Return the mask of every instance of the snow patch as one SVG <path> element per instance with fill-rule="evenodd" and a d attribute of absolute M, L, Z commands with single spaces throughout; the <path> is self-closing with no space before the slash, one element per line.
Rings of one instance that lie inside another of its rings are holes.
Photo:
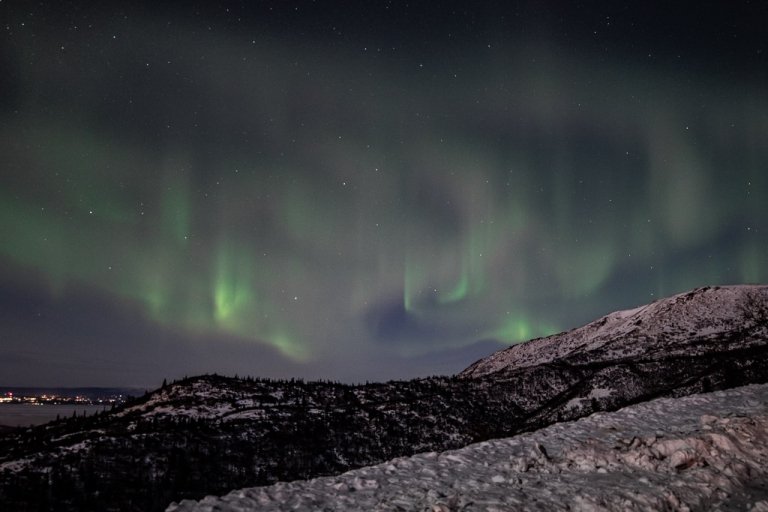
<path fill-rule="evenodd" d="M 587 398 L 604 398 L 610 396 L 615 390 L 608 388 L 593 388 Z"/>

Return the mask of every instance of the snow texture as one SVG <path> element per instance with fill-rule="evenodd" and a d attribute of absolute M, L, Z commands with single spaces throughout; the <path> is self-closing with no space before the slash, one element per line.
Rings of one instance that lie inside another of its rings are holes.
<path fill-rule="evenodd" d="M 667 358 L 676 354 L 690 356 L 702 351 L 711 350 L 712 343 L 722 335 L 737 332 L 749 332 L 757 335 L 752 342 L 741 340 L 740 349 L 763 341 L 766 330 L 765 318 L 768 301 L 768 285 L 737 285 L 733 286 L 699 288 L 630 310 L 614 312 L 584 326 L 548 337 L 535 339 L 497 352 L 475 363 L 460 373 L 461 377 L 478 377 L 504 370 L 524 368 L 566 359 L 580 358 L 591 362 L 610 361 L 641 355 L 647 357 L 655 352 Z"/>
<path fill-rule="evenodd" d="M 427 453 L 349 472 L 341 475 L 234 491 L 225 496 L 171 504 L 166 512 L 314 510 L 446 511 L 569 510 L 591 511 L 726 510 L 768 511 L 768 383 L 675 399 L 659 399 L 608 413 L 597 413 L 574 422 L 560 423 L 531 433 L 472 445 L 462 449 L 440 453 Z"/>

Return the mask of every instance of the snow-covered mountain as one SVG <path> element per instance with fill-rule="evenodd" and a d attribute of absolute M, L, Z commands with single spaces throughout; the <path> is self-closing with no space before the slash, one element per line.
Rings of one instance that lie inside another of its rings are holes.
<path fill-rule="evenodd" d="M 540 338 L 510 347 L 478 361 L 459 374 L 463 377 L 480 377 L 503 370 L 507 371 L 561 361 L 599 363 L 634 359 L 667 359 L 677 356 L 689 357 L 717 351 L 740 350 L 765 345 L 768 339 L 768 286 L 739 285 L 700 288 L 633 309 L 611 313 L 582 327 L 544 338 Z"/>
<path fill-rule="evenodd" d="M 395 510 L 465 511 L 510 510 L 593 511 L 618 512 L 672 510 L 721 510 L 768 511 L 768 385 L 764 384 L 674 399 L 658 399 L 610 413 L 597 413 L 577 421 L 559 423 L 534 432 L 476 444 L 457 450 L 416 455 L 330 477 L 232 491 L 224 496 L 171 504 L 166 512 L 210 512 L 312 510 L 358 511 Z"/>
<path fill-rule="evenodd" d="M 232 489 L 331 475 L 409 455 L 460 448 L 471 443 L 500 438 L 661 397 L 680 396 L 768 381 L 768 287 L 701 288 L 630 312 L 615 313 L 582 328 L 510 348 L 476 363 L 456 377 L 439 377 L 353 386 L 338 383 L 199 376 L 168 384 L 113 411 L 88 418 L 70 418 L 42 426 L 0 435 L 0 510 L 18 511 L 163 510 L 170 502 L 224 493 Z"/>

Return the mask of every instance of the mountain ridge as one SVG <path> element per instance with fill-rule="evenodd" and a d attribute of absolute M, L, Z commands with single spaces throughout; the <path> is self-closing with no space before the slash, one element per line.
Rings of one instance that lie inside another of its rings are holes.
<path fill-rule="evenodd" d="M 491 374 L 497 371 L 534 366 L 558 360 L 584 359 L 587 352 L 591 361 L 612 360 L 649 353 L 649 344 L 654 343 L 665 350 L 664 357 L 680 354 L 688 355 L 701 348 L 702 342 L 710 341 L 726 332 L 756 328 L 764 336 L 768 336 L 768 285 L 734 285 L 698 288 L 628 310 L 615 311 L 583 326 L 550 336 L 538 338 L 503 349 L 477 361 L 457 375 L 464 378 Z M 750 345 L 759 339 L 747 340 Z"/>

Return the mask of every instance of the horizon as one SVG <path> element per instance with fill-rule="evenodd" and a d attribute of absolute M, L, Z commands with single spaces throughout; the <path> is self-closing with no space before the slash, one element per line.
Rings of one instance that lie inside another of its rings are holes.
<path fill-rule="evenodd" d="M 245 375 L 208 372 L 182 376 L 171 379 L 163 377 L 161 384 L 151 384 L 124 386 L 106 385 L 71 386 L 63 385 L 41 386 L 28 386 L 0 385 L 0 394 L 10 391 L 14 393 L 25 391 L 83 391 L 107 390 L 134 391 L 145 393 L 152 393 L 162 389 L 165 384 L 170 385 L 192 379 L 204 377 L 218 377 L 226 379 L 239 380 L 288 381 L 295 380 L 309 383 L 322 382 L 333 382 L 355 387 L 370 384 L 437 378 L 454 378 L 463 370 L 486 358 L 495 352 L 489 352 L 476 360 L 468 361 L 465 367 L 453 373 L 421 375 L 401 378 L 358 381 L 349 381 L 320 377 L 306 379 L 302 377 L 288 375 L 275 377 L 245 374 Z M 651 304 L 700 289 L 717 288 L 756 287 L 766 287 L 768 284 L 755 283 L 753 284 L 733 284 L 698 287 L 694 289 L 665 297 L 659 298 L 645 305 Z M 611 314 L 640 309 L 636 307 L 625 310 L 615 310 L 602 315 L 583 325 L 577 326 L 567 330 L 542 337 L 544 338 L 555 337 L 595 322 Z M 520 344 L 542 338 L 538 337 L 516 343 Z M 499 347 L 498 351 L 509 347 Z"/>
<path fill-rule="evenodd" d="M 726 4 L 539 6 L 534 3 L 391 2 L 360 6 L 338 2 L 164 3 L 127 0 L 104 6 L 5 4 L 0 61 L 5 93 L 0 101 L 2 172 L 0 181 L 0 376 L 23 387 L 137 387 L 204 373 L 350 382 L 397 380 L 457 372 L 494 350 L 584 325 L 601 316 L 703 286 L 768 282 L 768 208 L 768 142 L 768 49 L 762 23 L 766 7 L 740 2 Z"/>

